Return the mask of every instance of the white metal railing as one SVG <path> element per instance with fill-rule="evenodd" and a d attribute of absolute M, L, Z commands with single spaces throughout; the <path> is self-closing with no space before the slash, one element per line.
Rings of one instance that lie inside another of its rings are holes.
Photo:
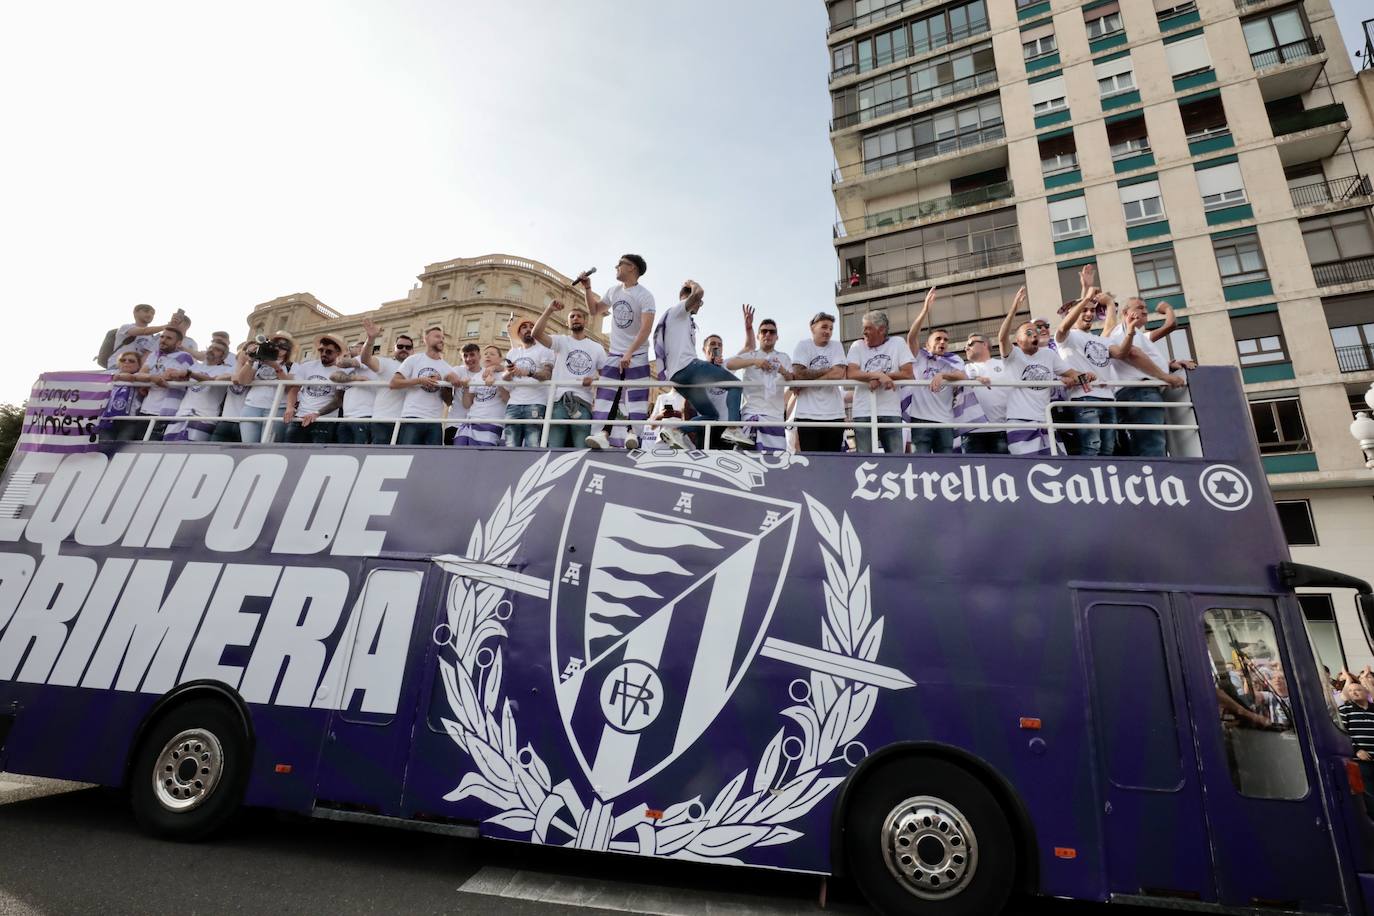
<path fill-rule="evenodd" d="M 1045 429 L 1049 434 L 1051 454 L 1059 454 L 1056 431 L 1086 429 L 1115 430 L 1198 431 L 1197 423 L 1081 423 L 1057 421 L 1053 412 L 1087 406 L 1191 410 L 1192 400 L 1151 402 L 1094 399 L 1089 406 L 1073 400 L 1050 401 L 1045 410 L 1045 423 L 1017 420 L 934 422 L 916 420 L 880 421 L 875 398 L 871 398 L 868 419 L 856 416 L 836 422 L 799 419 L 742 420 L 712 419 L 631 420 L 621 417 L 606 419 L 553 419 L 552 414 L 558 390 L 571 387 L 569 383 L 523 379 L 518 381 L 493 381 L 493 386 L 509 388 L 539 386 L 546 390 L 543 418 L 479 418 L 479 421 L 507 425 L 541 425 L 540 447 L 546 448 L 552 426 L 619 426 L 700 427 L 704 429 L 702 449 L 710 448 L 711 431 L 718 427 L 759 427 L 867 429 L 876 447 L 878 430 L 935 428 L 982 432 Z M 287 425 L 282 413 L 284 388 L 322 384 L 318 379 L 281 379 L 255 382 L 243 387 L 274 387 L 273 401 L 266 415 L 209 417 L 146 415 L 105 416 L 104 420 L 145 422 L 142 439 L 148 442 L 157 423 L 175 423 L 189 420 L 262 423 L 261 444 L 273 443 L 276 424 Z M 403 424 L 460 424 L 468 419 L 448 416 L 433 418 L 328 416 L 315 418 L 311 423 L 394 423 L 390 443 L 395 445 Z M 688 387 L 655 380 L 614 381 L 599 378 L 584 389 L 591 393 L 600 388 L 758 388 L 759 382 L 711 381 Z M 846 379 L 779 381 L 786 388 L 868 388 L 867 382 Z M 991 388 L 1070 388 L 1057 378 L 1043 381 L 993 381 Z M 1165 388 L 1164 383 L 1152 380 L 1132 381 L 1116 380 L 1101 386 L 1117 388 Z M 166 387 L 229 387 L 230 380 L 199 381 L 165 382 Z M 343 389 L 352 387 L 391 388 L 388 380 L 357 382 L 328 382 L 328 386 Z M 893 380 L 894 389 L 930 387 L 925 380 Z M 944 388 L 985 387 L 977 380 L 944 381 Z M 151 383 L 110 381 L 109 386 L 149 387 Z M 464 388 L 441 380 L 435 387 L 454 389 L 456 395 Z"/>

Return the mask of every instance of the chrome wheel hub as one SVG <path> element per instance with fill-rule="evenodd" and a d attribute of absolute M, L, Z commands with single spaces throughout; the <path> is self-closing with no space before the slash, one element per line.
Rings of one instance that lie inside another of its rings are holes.
<path fill-rule="evenodd" d="M 977 845 L 971 826 L 959 810 L 942 799 L 926 796 L 908 798 L 889 812 L 882 827 L 882 846 L 886 866 L 905 888 L 916 896 L 927 899 L 944 899 L 960 893 L 971 881 L 977 867 Z"/>
<path fill-rule="evenodd" d="M 213 734 L 203 729 L 189 729 L 174 736 L 164 747 L 157 757 L 152 776 L 155 797 L 164 808 L 180 813 L 192 810 L 204 802 L 213 792 L 222 773 L 224 757 L 220 742 Z"/>

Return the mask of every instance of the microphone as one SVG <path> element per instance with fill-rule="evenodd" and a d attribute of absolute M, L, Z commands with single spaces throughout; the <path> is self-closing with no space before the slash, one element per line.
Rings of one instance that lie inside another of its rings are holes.
<path fill-rule="evenodd" d="M 581 273 L 574 282 L 575 286 L 578 281 L 586 279 L 597 272 L 597 268 L 594 266 Z"/>

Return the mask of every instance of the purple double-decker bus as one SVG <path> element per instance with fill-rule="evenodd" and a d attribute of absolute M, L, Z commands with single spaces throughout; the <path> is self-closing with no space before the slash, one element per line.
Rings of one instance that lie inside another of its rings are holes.
<path fill-rule="evenodd" d="M 1305 584 L 1356 588 L 1368 613 L 1368 584 L 1290 562 L 1234 371 L 1202 368 L 1190 377 L 1202 457 L 1159 458 L 752 454 L 656 448 L 627 452 L 97 442 L 52 427 L 13 457 L 0 487 L 0 770 L 124 787 L 141 824 L 166 837 L 203 838 L 245 805 L 419 830 L 663 858 L 850 876 L 883 913 L 982 914 L 1000 911 L 1012 893 L 1159 904 L 1211 912 L 1374 912 L 1374 836 L 1350 742 L 1337 726 L 1292 589 Z"/>

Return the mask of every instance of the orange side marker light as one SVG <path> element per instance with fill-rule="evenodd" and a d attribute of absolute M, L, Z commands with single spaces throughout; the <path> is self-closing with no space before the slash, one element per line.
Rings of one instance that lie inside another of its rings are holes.
<path fill-rule="evenodd" d="M 1040 730 L 1042 726 L 1042 720 L 1037 717 L 1021 717 L 1019 720 L 1019 727 L 1024 730 Z"/>

